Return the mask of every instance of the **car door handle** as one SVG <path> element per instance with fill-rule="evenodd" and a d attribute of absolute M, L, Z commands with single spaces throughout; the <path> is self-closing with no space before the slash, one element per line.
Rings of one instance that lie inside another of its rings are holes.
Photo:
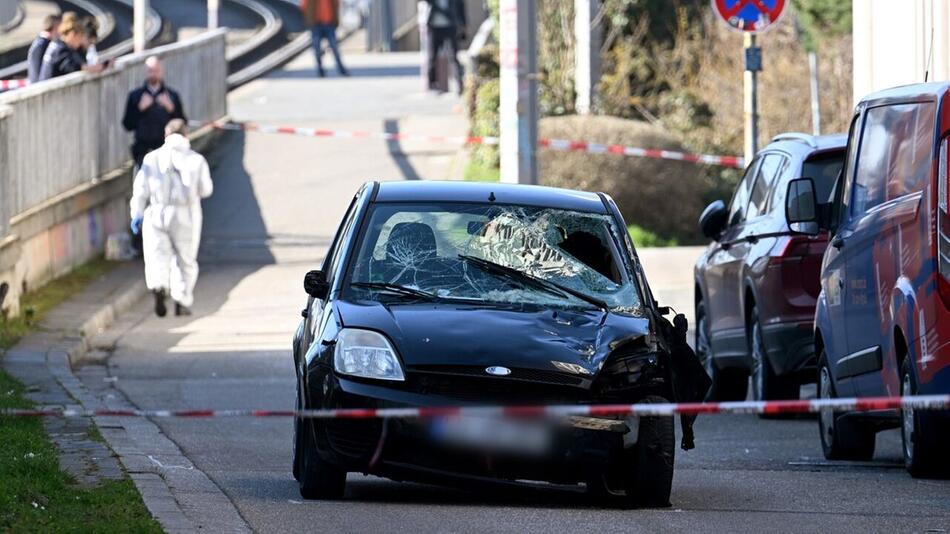
<path fill-rule="evenodd" d="M 844 246 L 845 242 L 840 236 L 837 236 L 832 240 L 831 245 L 835 248 L 840 250 L 843 246 Z"/>
<path fill-rule="evenodd" d="M 845 285 L 845 283 L 843 279 L 839 279 L 838 282 L 839 289 L 843 289 Z"/>
<path fill-rule="evenodd" d="M 756 244 L 759 240 L 760 239 L 756 236 L 748 236 L 747 238 L 746 236 L 746 241 L 752 244 Z"/>

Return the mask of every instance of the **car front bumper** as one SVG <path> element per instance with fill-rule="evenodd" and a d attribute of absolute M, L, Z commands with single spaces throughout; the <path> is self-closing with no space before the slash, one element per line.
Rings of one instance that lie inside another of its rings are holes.
<path fill-rule="evenodd" d="M 549 441 L 522 449 L 491 443 L 480 446 L 474 442 L 463 443 L 440 436 L 445 420 L 405 419 L 317 420 L 315 426 L 318 452 L 324 459 L 351 471 L 378 474 L 389 478 L 439 481 L 448 478 L 463 478 L 501 481 L 532 480 L 566 484 L 588 481 L 602 474 L 625 447 L 636 441 L 637 420 L 625 421 L 585 418 L 545 425 Z M 322 386 L 327 408 L 386 408 L 459 405 L 456 400 L 343 378 L 329 374 Z M 523 421 L 533 433 L 537 436 L 539 420 Z M 517 440 L 508 440 L 510 445 L 517 445 Z"/>

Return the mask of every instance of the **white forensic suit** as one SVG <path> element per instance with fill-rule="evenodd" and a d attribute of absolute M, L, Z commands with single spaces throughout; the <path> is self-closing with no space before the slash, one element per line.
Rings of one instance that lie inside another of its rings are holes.
<path fill-rule="evenodd" d="M 189 140 L 179 133 L 166 136 L 163 146 L 147 154 L 134 180 L 132 197 L 130 205 L 132 218 L 143 217 L 142 232 L 146 285 L 151 291 L 166 290 L 174 301 L 186 307 L 192 307 L 194 290 L 199 270 L 197 260 L 202 224 L 201 199 L 211 196 L 213 188 L 208 165 L 204 157 L 191 149 Z"/>

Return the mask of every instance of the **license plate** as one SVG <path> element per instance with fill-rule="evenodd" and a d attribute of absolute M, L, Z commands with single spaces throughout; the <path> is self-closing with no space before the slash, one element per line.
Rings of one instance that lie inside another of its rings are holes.
<path fill-rule="evenodd" d="M 432 420 L 430 428 L 431 436 L 437 441 L 445 444 L 483 450 L 488 452 L 542 454 L 550 450 L 553 438 L 551 428 L 540 421 L 526 421 L 481 417 L 447 417 Z"/>

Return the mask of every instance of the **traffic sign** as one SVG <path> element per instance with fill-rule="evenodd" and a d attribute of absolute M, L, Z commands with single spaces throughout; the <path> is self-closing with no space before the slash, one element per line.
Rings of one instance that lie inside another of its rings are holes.
<path fill-rule="evenodd" d="M 742 32 L 753 33 L 764 31 L 778 21 L 785 8 L 786 0 L 711 0 L 714 9 L 721 18 L 731 27 Z"/>

